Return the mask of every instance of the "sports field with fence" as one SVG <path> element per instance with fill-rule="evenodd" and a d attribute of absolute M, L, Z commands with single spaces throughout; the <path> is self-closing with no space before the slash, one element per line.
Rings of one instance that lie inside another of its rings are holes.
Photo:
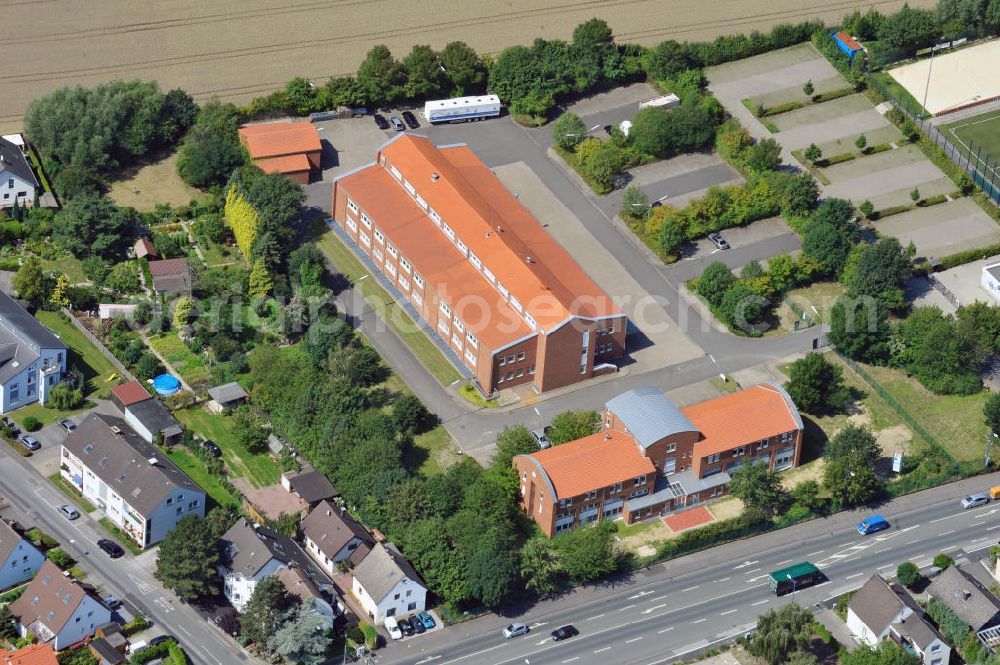
<path fill-rule="evenodd" d="M 1000 183 L 1000 126 L 1000 109 L 938 127 L 968 159 L 978 165 L 979 169 L 991 179 L 995 176 Z"/>

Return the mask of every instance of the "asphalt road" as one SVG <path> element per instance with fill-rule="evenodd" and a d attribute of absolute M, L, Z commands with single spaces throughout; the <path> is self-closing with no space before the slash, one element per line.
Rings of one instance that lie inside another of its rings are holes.
<path fill-rule="evenodd" d="M 894 574 L 897 564 L 909 560 L 926 569 L 935 554 L 944 551 L 972 570 L 1000 536 L 1000 502 L 965 512 L 959 505 L 961 497 L 1000 482 L 1000 473 L 935 488 L 890 502 L 876 509 L 892 523 L 892 529 L 867 537 L 860 536 L 853 525 L 876 510 L 852 511 L 718 547 L 651 567 L 617 583 L 579 589 L 506 618 L 492 615 L 434 633 L 405 639 L 380 651 L 379 664 L 440 665 L 570 664 L 596 665 L 614 662 L 623 665 L 654 665 L 676 660 L 711 645 L 732 639 L 754 626 L 759 613 L 791 601 L 809 608 L 862 585 L 872 573 Z M 823 570 L 828 582 L 778 598 L 767 589 L 767 575 L 770 571 L 808 559 Z M 532 627 L 528 635 L 505 641 L 500 630 L 511 621 L 520 621 Z M 567 623 L 577 627 L 581 635 L 557 643 L 550 640 L 550 631 Z"/>
<path fill-rule="evenodd" d="M 128 553 L 116 560 L 111 559 L 95 546 L 98 539 L 108 537 L 107 533 L 96 521 L 86 514 L 74 521 L 68 521 L 55 510 L 57 505 L 72 502 L 46 479 L 41 477 L 29 464 L 5 443 L 0 442 L 0 492 L 19 512 L 28 516 L 33 524 L 56 538 L 63 549 L 73 556 L 88 573 L 87 582 L 96 586 L 138 608 L 164 632 L 174 635 L 191 657 L 194 665 L 244 665 L 252 661 L 241 651 L 215 626 L 200 618 L 190 606 L 179 603 L 173 593 L 165 590 L 153 576 L 156 552 L 147 552 L 138 559 Z"/>

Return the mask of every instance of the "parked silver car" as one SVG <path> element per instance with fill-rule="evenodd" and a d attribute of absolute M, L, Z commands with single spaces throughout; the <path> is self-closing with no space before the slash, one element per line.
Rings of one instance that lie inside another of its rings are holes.
<path fill-rule="evenodd" d="M 977 493 L 963 498 L 961 502 L 963 509 L 969 509 L 983 505 L 986 505 L 989 501 L 989 496 L 985 493 Z"/>
<path fill-rule="evenodd" d="M 518 636 L 527 634 L 529 630 L 528 626 L 522 623 L 512 623 L 503 630 L 504 637 L 508 639 Z"/>

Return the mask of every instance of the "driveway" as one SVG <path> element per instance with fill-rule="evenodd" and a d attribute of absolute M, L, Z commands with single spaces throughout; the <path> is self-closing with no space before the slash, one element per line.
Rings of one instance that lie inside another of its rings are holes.
<path fill-rule="evenodd" d="M 41 443 L 41 449 L 34 452 L 31 457 L 26 458 L 30 465 L 46 478 L 59 472 L 61 446 L 68 434 L 58 423 L 54 422 L 31 434 Z M 68 417 L 68 419 L 78 424 L 89 414 L 93 412 L 122 417 L 121 412 L 108 400 L 98 400 L 93 408 Z"/>

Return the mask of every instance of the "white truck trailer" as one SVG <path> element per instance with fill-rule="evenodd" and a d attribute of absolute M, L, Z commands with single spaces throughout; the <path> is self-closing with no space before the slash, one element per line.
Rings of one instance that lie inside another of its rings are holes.
<path fill-rule="evenodd" d="M 495 95 L 482 95 L 484 96 L 463 97 L 440 100 L 429 101 L 425 103 L 424 116 L 428 122 L 434 123 L 449 122 L 467 122 L 500 115 L 501 104 L 499 98 Z"/>
<path fill-rule="evenodd" d="M 662 107 L 668 109 L 678 106 L 680 104 L 680 100 L 678 96 L 674 94 L 667 94 L 639 102 L 639 108 L 641 109 L 653 106 Z"/>

